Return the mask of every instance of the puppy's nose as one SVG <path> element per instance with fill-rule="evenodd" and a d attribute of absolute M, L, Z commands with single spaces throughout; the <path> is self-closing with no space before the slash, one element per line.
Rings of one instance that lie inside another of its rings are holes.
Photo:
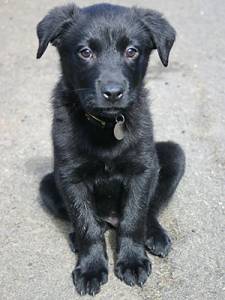
<path fill-rule="evenodd" d="M 112 102 L 115 102 L 122 99 L 124 92 L 123 86 L 121 84 L 117 83 L 106 83 L 102 89 L 102 94 L 105 99 Z"/>

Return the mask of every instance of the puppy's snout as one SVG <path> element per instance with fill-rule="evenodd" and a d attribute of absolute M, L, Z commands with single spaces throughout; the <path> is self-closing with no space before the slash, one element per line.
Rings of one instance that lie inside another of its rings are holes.
<path fill-rule="evenodd" d="M 102 94 L 105 99 L 111 102 L 115 102 L 122 99 L 124 94 L 124 88 L 122 84 L 113 82 L 109 82 L 109 83 L 103 85 L 101 91 L 102 89 Z"/>

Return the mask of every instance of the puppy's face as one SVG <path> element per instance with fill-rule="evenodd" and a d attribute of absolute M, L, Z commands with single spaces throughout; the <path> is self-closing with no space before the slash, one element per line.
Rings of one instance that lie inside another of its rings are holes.
<path fill-rule="evenodd" d="M 73 5 L 54 9 L 38 24 L 38 34 L 40 43 L 38 53 L 38 58 L 44 53 L 49 41 L 57 47 L 60 55 L 63 74 L 65 83 L 69 89 L 79 96 L 80 104 L 84 111 L 92 113 L 103 114 L 116 114 L 124 110 L 137 101 L 137 95 L 147 68 L 149 56 L 153 49 L 157 49 L 160 57 L 164 65 L 167 65 L 169 53 L 175 38 L 175 33 L 173 29 L 158 13 L 148 10 L 144 10 L 104 4 L 101 4 L 81 9 Z"/>
<path fill-rule="evenodd" d="M 113 18 L 106 12 L 102 17 L 97 14 L 89 15 L 88 13 L 69 29 L 63 40 L 59 50 L 61 57 L 63 72 L 69 85 L 78 95 L 83 108 L 87 111 L 101 113 L 117 113 L 119 110 L 127 108 L 136 98 L 136 93 L 145 73 L 152 44 L 148 43 L 146 33 L 138 22 L 133 22 L 129 16 L 113 15 Z M 83 34 L 76 34 L 81 31 Z"/>

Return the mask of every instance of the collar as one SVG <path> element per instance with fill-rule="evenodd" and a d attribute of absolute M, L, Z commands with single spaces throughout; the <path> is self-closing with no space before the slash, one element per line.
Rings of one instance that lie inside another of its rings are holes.
<path fill-rule="evenodd" d="M 101 128 L 105 128 L 106 126 L 106 121 L 103 120 L 89 113 L 85 113 L 85 116 L 88 121 L 95 123 L 95 124 L 100 126 Z"/>
<path fill-rule="evenodd" d="M 85 113 L 85 116 L 87 120 L 93 124 L 98 126 L 102 128 L 103 129 L 109 128 L 113 128 L 118 121 L 120 121 L 120 116 L 122 116 L 123 119 L 124 117 L 123 115 L 116 116 L 115 118 L 111 119 L 103 119 L 98 117 L 94 115 L 89 113 Z"/>
<path fill-rule="evenodd" d="M 115 138 L 115 139 L 119 140 L 119 141 L 123 139 L 125 134 L 124 128 L 125 118 L 123 114 L 118 114 L 112 122 L 111 120 L 106 122 L 106 121 L 99 118 L 89 113 L 85 113 L 85 115 L 88 121 L 93 122 L 98 125 L 103 129 L 108 128 L 113 129 L 113 134 Z"/>

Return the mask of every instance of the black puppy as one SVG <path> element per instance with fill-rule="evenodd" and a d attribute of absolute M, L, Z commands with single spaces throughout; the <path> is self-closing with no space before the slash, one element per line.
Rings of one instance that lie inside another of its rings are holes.
<path fill-rule="evenodd" d="M 147 67 L 150 53 L 156 48 L 164 66 L 167 66 L 170 51 L 175 39 L 175 32 L 171 25 L 158 13 L 149 9 L 129 8 L 107 4 L 100 4 L 80 9 L 75 4 L 55 8 L 37 25 L 39 44 L 37 58 L 41 57 L 50 42 L 57 47 L 60 57 L 62 75 L 54 91 L 53 99 L 54 117 L 53 124 L 54 164 L 54 172 L 43 179 L 40 188 L 43 200 L 57 213 L 67 212 L 74 227 L 78 259 L 77 265 L 73 273 L 74 284 L 79 293 L 94 295 L 100 291 L 100 285 L 107 282 L 107 258 L 104 234 L 107 223 L 117 228 L 117 259 L 115 269 L 116 275 L 128 285 L 143 285 L 150 273 L 151 267 L 145 249 L 156 255 L 164 257 L 169 252 L 171 241 L 157 220 L 159 210 L 173 194 L 184 172 L 185 159 L 183 151 L 177 144 L 170 142 L 154 143 L 153 129 L 146 92 L 143 82 Z"/>

